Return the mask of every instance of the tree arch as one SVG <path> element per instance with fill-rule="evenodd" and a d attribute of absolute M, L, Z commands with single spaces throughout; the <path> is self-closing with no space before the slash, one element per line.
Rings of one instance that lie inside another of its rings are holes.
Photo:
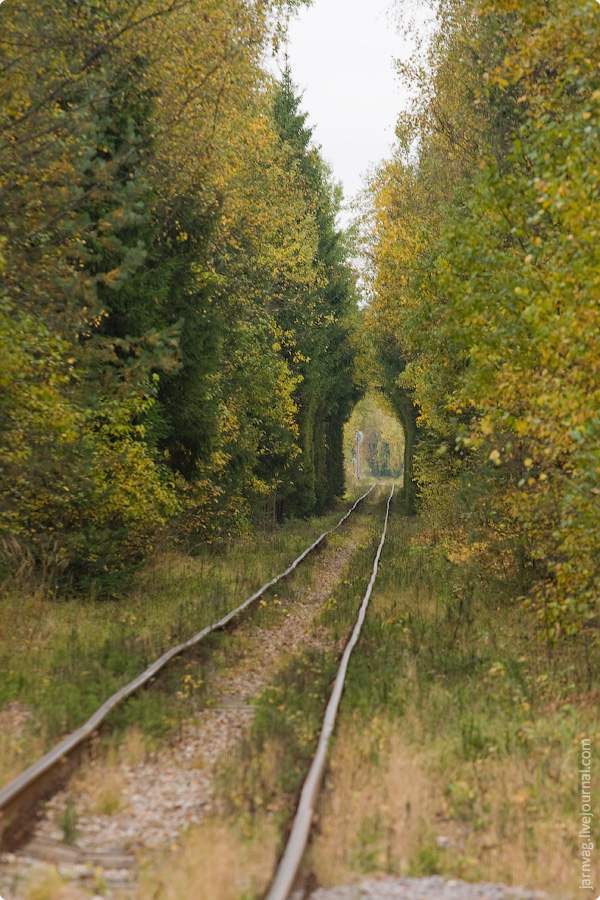
<path fill-rule="evenodd" d="M 407 513 L 414 513 L 418 488 L 414 476 L 414 453 L 418 437 L 417 421 L 419 410 L 414 401 L 413 391 L 399 385 L 399 378 L 406 366 L 406 362 L 402 357 L 400 345 L 393 335 L 385 333 L 375 336 L 376 351 L 378 364 L 378 389 L 386 396 L 403 428 L 405 436 L 403 496 Z"/>

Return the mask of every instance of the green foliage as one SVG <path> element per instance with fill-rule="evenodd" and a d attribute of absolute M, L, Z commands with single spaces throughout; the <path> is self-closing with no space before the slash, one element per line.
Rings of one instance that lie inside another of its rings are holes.
<path fill-rule="evenodd" d="M 427 844 L 419 849 L 414 855 L 410 862 L 409 869 L 409 873 L 411 877 L 429 876 L 439 874 L 442 870 L 442 854 L 439 849 L 435 846 Z"/>
<path fill-rule="evenodd" d="M 143 442 L 144 426 L 138 422 L 155 401 L 152 383 L 128 397 L 106 399 L 98 409 L 84 406 L 68 389 L 81 375 L 74 359 L 68 359 L 69 346 L 28 313 L 20 313 L 6 300 L 0 307 L 0 348 L 4 362 L 0 383 L 2 411 L 2 442 L 0 447 L 1 499 L 0 528 L 13 539 L 6 544 L 13 561 L 23 564 L 33 536 L 44 589 L 55 590 L 57 578 L 73 558 L 78 560 L 79 576 L 98 577 L 109 565 L 116 569 L 145 553 L 151 534 L 179 509 L 172 479 L 155 465 L 152 450 Z"/>
<path fill-rule="evenodd" d="M 281 134 L 260 60 L 299 2 L 151 1 L 141 11 L 137 3 L 41 2 L 31 11 L 9 0 L 1 8 L 3 138 L 0 142 L 0 215 L 4 231 L 0 316 L 0 345 L 6 364 L 0 377 L 0 528 L 7 570 L 35 573 L 46 591 L 73 585 L 115 595 L 119 573 L 148 553 L 165 524 L 208 538 L 249 529 L 253 511 L 269 497 L 297 496 L 290 513 L 322 509 L 342 491 L 341 426 L 349 411 L 353 352 L 346 338 L 355 301 L 341 237 L 335 230 L 335 199 L 316 149 L 302 147 L 298 159 Z"/>
<path fill-rule="evenodd" d="M 280 492 L 286 509 L 295 514 L 306 515 L 314 510 L 321 511 L 343 492 L 343 427 L 358 396 L 354 372 L 354 352 L 350 335 L 357 325 L 357 296 L 353 277 L 347 262 L 350 247 L 335 223 L 341 200 L 340 189 L 332 183 L 331 175 L 311 141 L 312 131 L 305 125 L 307 114 L 299 112 L 301 99 L 292 81 L 289 67 L 286 67 L 273 99 L 274 118 L 286 155 L 286 177 L 292 181 L 312 230 L 313 243 L 308 261 L 314 279 L 311 292 L 299 294 L 295 284 L 280 284 L 277 293 L 273 295 L 275 317 L 283 335 L 283 353 L 300 380 L 295 395 L 298 408 L 299 444 L 301 451 L 292 474 L 291 489 Z"/>
<path fill-rule="evenodd" d="M 391 405 L 385 402 L 385 397 L 367 394 L 356 406 L 345 428 L 346 460 L 351 461 L 356 452 L 355 434 L 359 429 L 365 436 L 360 448 L 361 460 L 361 473 L 386 478 L 397 478 L 402 477 L 405 442 L 403 429 L 397 419 L 386 411 Z"/>
<path fill-rule="evenodd" d="M 78 835 L 78 831 L 77 827 L 78 821 L 78 815 L 75 809 L 72 797 L 69 795 L 67 798 L 64 810 L 56 817 L 56 823 L 61 829 L 63 833 L 63 839 L 64 843 L 71 845 L 75 843 Z"/>
<path fill-rule="evenodd" d="M 596 65 L 600 23 L 595 3 L 530 3 L 522 10 L 513 3 L 489 4 L 484 0 L 473 10 L 460 2 L 444 6 L 427 67 L 406 70 L 424 88 L 412 112 L 400 121 L 398 152 L 374 178 L 373 320 L 396 339 L 404 365 L 395 372 L 395 386 L 413 392 L 427 433 L 418 454 L 419 481 L 433 527 L 441 528 L 448 554 L 474 569 L 480 566 L 514 584 L 516 591 L 534 598 L 547 636 L 579 633 L 596 621 L 600 571 L 597 555 L 599 473 L 597 363 L 600 259 L 598 255 L 600 84 Z M 420 142 L 417 161 L 405 152 L 415 138 Z"/>

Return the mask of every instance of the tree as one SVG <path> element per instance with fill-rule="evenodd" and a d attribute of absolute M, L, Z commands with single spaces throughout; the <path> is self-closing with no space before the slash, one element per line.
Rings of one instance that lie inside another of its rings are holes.
<path fill-rule="evenodd" d="M 448 552 L 460 545 L 472 548 L 465 557 L 484 559 L 490 571 L 516 580 L 516 590 L 536 600 L 546 633 L 579 632 L 597 616 L 598 560 L 593 536 L 598 526 L 597 402 L 598 216 L 598 143 L 600 88 L 597 65 L 599 20 L 595 3 L 529 3 L 526 8 L 483 0 L 473 9 L 461 3 L 444 4 L 440 31 L 430 50 L 431 89 L 423 91 L 414 111 L 399 123 L 399 151 L 374 180 L 373 313 L 397 339 L 405 366 L 400 385 L 413 391 L 428 435 L 418 457 L 419 479 L 428 510 L 437 505 L 438 525 L 443 521 Z M 416 161 L 405 152 L 416 136 L 420 146 Z"/>
<path fill-rule="evenodd" d="M 39 3 L 31 10 L 9 0 L 1 8 L 0 55 L 4 117 L 0 153 L 0 211 L 6 235 L 0 334 L 7 360 L 0 401 L 3 410 L 0 485 L 3 536 L 43 574 L 52 559 L 66 580 L 105 582 L 107 574 L 144 556 L 162 523 L 183 512 L 188 526 L 203 532 L 245 527 L 253 498 L 281 484 L 296 453 L 293 391 L 297 381 L 280 352 L 281 331 L 270 309 L 269 284 L 281 277 L 312 284 L 312 264 L 301 259 L 306 221 L 297 217 L 297 197 L 283 186 L 280 143 L 268 121 L 262 54 L 293 3 L 178 0 L 153 0 L 149 3 L 72 0 Z M 279 202 L 273 230 L 252 182 L 256 175 L 263 191 L 275 190 Z M 240 246 L 252 247 L 257 276 L 248 277 Z M 281 249 L 277 234 L 291 235 Z M 240 187 L 246 206 L 235 201 Z"/>
<path fill-rule="evenodd" d="M 354 352 L 350 334 L 356 323 L 357 296 L 353 276 L 347 262 L 349 251 L 348 242 L 335 224 L 341 200 L 340 190 L 332 185 L 330 173 L 312 143 L 312 132 L 306 125 L 306 114 L 300 112 L 301 99 L 292 81 L 289 66 L 285 67 L 273 99 L 274 118 L 282 144 L 286 151 L 288 176 L 294 179 L 295 189 L 305 208 L 305 216 L 313 235 L 308 257 L 315 280 L 309 293 L 298 293 L 294 286 L 281 281 L 273 291 L 274 314 L 285 339 L 282 349 L 293 372 L 301 379 L 295 394 L 298 410 L 299 445 L 301 450 L 292 480 L 291 491 L 282 498 L 290 511 L 300 515 L 322 510 L 343 491 L 343 427 L 358 396 L 353 368 Z"/>

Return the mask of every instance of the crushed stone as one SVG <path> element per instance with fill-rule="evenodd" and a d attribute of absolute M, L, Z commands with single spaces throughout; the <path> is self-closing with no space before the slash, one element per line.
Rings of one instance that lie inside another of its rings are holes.
<path fill-rule="evenodd" d="M 468 883 L 457 880 L 446 880 L 439 875 L 421 878 L 392 878 L 364 881 L 359 884 L 327 889 L 319 888 L 310 894 L 310 900 L 548 900 L 547 895 L 498 884 L 484 883 Z M 301 900 L 301 894 L 293 894 L 291 900 Z"/>
<path fill-rule="evenodd" d="M 255 701 L 291 655 L 301 649 L 329 649 L 335 645 L 326 628 L 315 624 L 315 617 L 356 549 L 357 541 L 347 539 L 343 546 L 329 548 L 315 558 L 311 588 L 294 590 L 297 595 L 277 617 L 271 627 L 259 629 L 251 618 L 241 623 L 236 633 L 243 638 L 244 653 L 225 670 L 212 666 L 205 674 L 210 705 L 185 722 L 175 739 L 154 756 L 136 764 L 116 766 L 123 783 L 121 810 L 110 816 L 91 812 L 85 789 L 73 782 L 70 791 L 61 791 L 50 800 L 30 842 L 16 853 L 0 855 L 0 894 L 4 900 L 21 900 L 24 882 L 43 864 L 55 865 L 61 876 L 81 889 L 72 896 L 88 898 L 100 881 L 106 897 L 135 892 L 137 877 L 136 858 L 143 852 L 174 844 L 185 826 L 197 824 L 215 809 L 214 782 L 253 720 Z M 77 836 L 72 847 L 65 846 L 63 829 L 58 824 L 70 804 L 75 813 Z"/>

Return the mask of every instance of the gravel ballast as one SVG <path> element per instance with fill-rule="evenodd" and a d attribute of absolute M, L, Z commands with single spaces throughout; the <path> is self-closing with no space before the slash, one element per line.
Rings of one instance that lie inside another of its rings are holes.
<path fill-rule="evenodd" d="M 391 878 L 367 881 L 352 885 L 327 889 L 319 888 L 310 894 L 310 900 L 547 900 L 547 895 L 498 884 L 484 883 L 468 883 L 456 880 L 446 880 L 439 876 L 433 876 L 422 878 Z M 299 900 L 296 895 L 291 900 Z"/>

